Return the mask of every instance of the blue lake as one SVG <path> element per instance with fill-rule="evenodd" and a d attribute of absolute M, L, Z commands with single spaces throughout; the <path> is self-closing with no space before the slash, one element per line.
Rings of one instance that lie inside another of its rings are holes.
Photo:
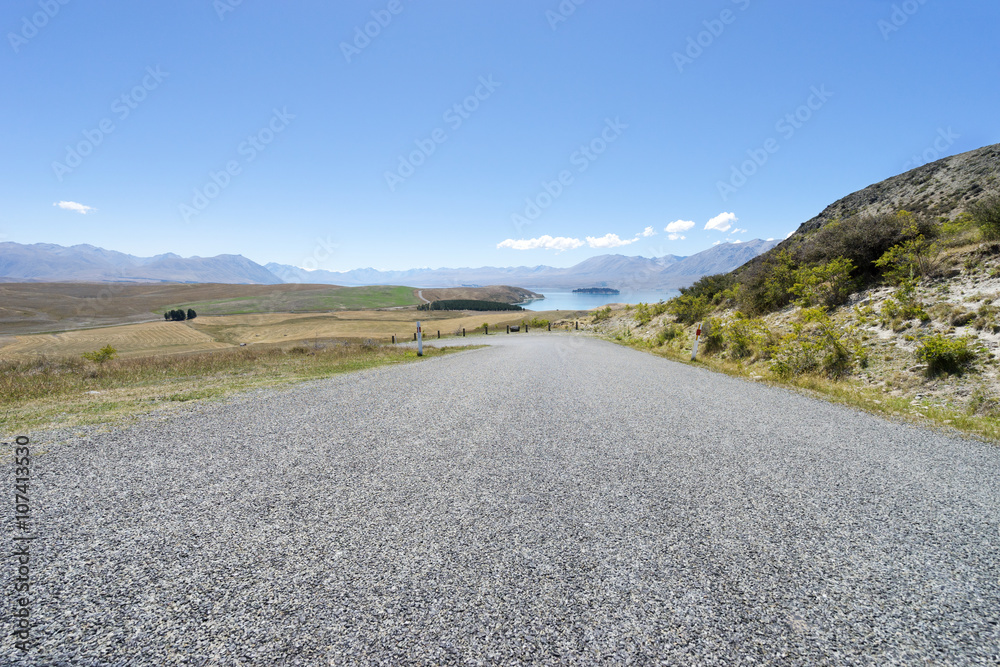
<path fill-rule="evenodd" d="M 561 291 L 528 287 L 531 291 L 544 295 L 544 299 L 522 304 L 525 309 L 535 311 L 558 310 L 588 310 L 612 303 L 626 303 L 630 304 L 645 303 L 658 303 L 661 299 L 665 301 L 680 294 L 678 290 L 651 291 L 623 291 L 617 295 L 606 295 L 579 293 L 574 293 L 570 290 Z"/>

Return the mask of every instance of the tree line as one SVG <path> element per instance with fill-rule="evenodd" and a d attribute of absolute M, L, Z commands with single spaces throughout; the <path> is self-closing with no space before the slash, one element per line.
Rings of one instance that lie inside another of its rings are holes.
<path fill-rule="evenodd" d="M 166 321 L 181 321 L 194 319 L 198 316 L 193 309 L 189 308 L 186 312 L 182 309 L 176 309 L 167 311 L 163 314 Z"/>

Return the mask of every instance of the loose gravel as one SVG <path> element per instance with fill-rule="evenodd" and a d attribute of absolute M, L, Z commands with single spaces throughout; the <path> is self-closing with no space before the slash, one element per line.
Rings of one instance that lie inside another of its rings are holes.
<path fill-rule="evenodd" d="M 31 434 L 37 538 L 32 545 L 32 650 L 22 654 L 6 627 L 0 642 L 1 665 L 654 665 L 963 665 L 1000 663 L 1000 447 L 881 419 L 786 391 L 678 364 L 582 335 L 532 334 L 490 336 L 489 348 L 199 404 L 122 429 L 65 439 L 55 432 Z M 16 564 L 8 557 L 0 569 L 5 609 L 13 609 Z M 7 460 L 2 497 L 12 497 L 13 465 Z"/>

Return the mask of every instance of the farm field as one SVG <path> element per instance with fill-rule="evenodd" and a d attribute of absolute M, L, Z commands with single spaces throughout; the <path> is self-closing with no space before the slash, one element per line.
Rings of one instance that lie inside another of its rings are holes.
<path fill-rule="evenodd" d="M 328 285 L 283 284 L 279 285 L 94 283 L 0 283 L 0 336 L 22 334 L 49 333 L 116 325 L 159 322 L 165 310 L 194 308 L 199 315 L 350 311 L 377 308 L 407 308 L 422 303 L 416 288 L 396 286 L 344 287 Z M 526 290 L 504 286 L 492 286 L 483 288 L 453 288 L 424 290 L 426 299 L 466 298 L 516 302 L 532 294 Z"/>
<path fill-rule="evenodd" d="M 217 316 L 200 316 L 193 321 L 179 322 L 162 321 L 44 334 L 6 336 L 0 339 L 0 358 L 20 358 L 38 356 L 77 356 L 110 344 L 122 358 L 195 352 L 234 347 L 243 344 L 279 344 L 320 339 L 362 340 L 369 339 L 388 343 L 394 334 L 404 341 L 411 339 L 418 318 L 423 324 L 425 335 L 430 339 L 440 329 L 442 336 L 453 335 L 464 327 L 469 334 L 480 332 L 483 322 L 494 328 L 532 318 L 551 319 L 555 324 L 561 317 L 570 321 L 575 314 L 567 311 L 549 312 L 481 312 L 469 314 L 445 311 L 418 312 L 413 310 L 364 310 L 333 313 L 267 313 Z"/>

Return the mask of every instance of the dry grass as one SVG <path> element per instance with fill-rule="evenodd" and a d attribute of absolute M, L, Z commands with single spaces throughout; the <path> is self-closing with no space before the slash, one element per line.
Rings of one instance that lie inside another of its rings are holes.
<path fill-rule="evenodd" d="M 879 389 L 864 384 L 854 379 L 834 380 L 810 374 L 781 379 L 757 365 L 749 365 L 713 356 L 700 356 L 694 363 L 690 359 L 690 351 L 667 346 L 653 347 L 641 339 L 624 340 L 608 338 L 614 342 L 687 364 L 699 366 L 745 379 L 793 389 L 833 402 L 859 409 L 879 416 L 902 419 L 922 426 L 979 437 L 989 441 L 1000 443 L 1000 418 L 971 411 L 967 405 L 915 399 L 910 396 L 892 396 Z"/>
<path fill-rule="evenodd" d="M 318 341 L 309 345 L 284 346 L 257 346 L 181 355 L 127 358 L 97 364 L 74 358 L 41 357 L 0 362 L 0 399 L 5 409 L 0 416 L 0 429 L 6 433 L 16 433 L 25 429 L 80 425 L 122 420 L 189 401 L 229 395 L 252 388 L 272 386 L 313 379 L 385 364 L 417 360 L 416 351 L 410 348 L 335 341 Z M 425 358 L 443 355 L 465 348 L 427 348 Z"/>
<path fill-rule="evenodd" d="M 465 328 L 468 334 L 482 333 L 482 323 L 489 323 L 492 329 L 534 318 L 554 319 L 567 313 L 517 311 L 466 314 L 462 312 L 399 310 L 364 310 L 333 313 L 270 313 L 201 317 L 185 322 L 155 322 L 58 333 L 8 337 L 0 340 L 0 358 L 24 358 L 41 355 L 54 356 L 76 356 L 111 344 L 123 358 L 161 354 L 172 354 L 232 347 L 242 344 L 281 343 L 325 338 L 370 339 L 388 343 L 395 334 L 398 341 L 410 340 L 419 320 L 427 337 L 435 337 L 438 330 L 445 336 L 451 336 Z"/>

